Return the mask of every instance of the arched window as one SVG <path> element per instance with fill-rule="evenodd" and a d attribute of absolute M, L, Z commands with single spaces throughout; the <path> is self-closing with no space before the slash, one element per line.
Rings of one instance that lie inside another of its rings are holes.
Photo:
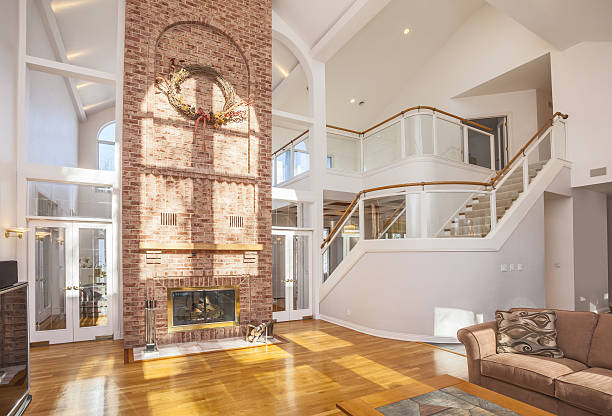
<path fill-rule="evenodd" d="M 115 155 L 115 131 L 116 125 L 115 120 L 104 125 L 99 131 L 97 137 L 98 168 L 100 170 L 107 170 L 111 171 L 115 169 L 114 163 Z"/>

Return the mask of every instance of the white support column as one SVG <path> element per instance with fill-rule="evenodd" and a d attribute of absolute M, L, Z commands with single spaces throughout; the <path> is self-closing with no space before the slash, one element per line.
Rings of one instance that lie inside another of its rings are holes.
<path fill-rule="evenodd" d="M 26 51 L 27 23 L 27 0 L 19 0 L 18 13 L 19 18 L 18 29 L 18 54 L 17 58 L 18 64 L 17 74 L 16 131 L 16 187 L 16 212 L 17 222 L 15 225 L 19 227 L 26 227 L 27 223 L 26 219 L 27 199 L 27 182 L 23 172 L 23 168 L 25 160 L 25 126 L 27 70 L 25 60 Z M 27 244 L 27 238 L 16 239 L 16 258 L 18 262 L 18 275 L 20 281 L 28 281 Z"/>
<path fill-rule="evenodd" d="M 524 193 L 527 189 L 529 185 L 529 168 L 528 157 L 524 156 L 523 157 L 522 163 L 523 173 L 523 191 Z"/>
<path fill-rule="evenodd" d="M 491 227 L 491 231 L 494 229 L 497 224 L 497 219 L 496 198 L 496 191 L 494 188 L 490 193 L 490 205 Z"/>
<path fill-rule="evenodd" d="M 360 134 L 359 136 L 360 146 L 360 172 L 365 172 L 364 153 L 364 135 Z"/>
<path fill-rule="evenodd" d="M 407 155 L 406 154 L 406 143 L 405 136 L 406 138 L 405 123 L 405 119 L 403 115 L 400 118 L 400 134 L 401 154 L 401 159 L 405 159 Z"/>
<path fill-rule="evenodd" d="M 419 212 L 420 218 L 421 238 L 428 238 L 428 208 L 427 193 L 423 190 L 419 194 L 420 200 L 420 208 Z"/>
<path fill-rule="evenodd" d="M 437 126 L 436 128 L 437 120 L 437 116 L 435 112 L 433 112 L 432 121 L 432 130 L 433 150 L 433 154 L 435 155 L 439 154 L 437 152 Z"/>
<path fill-rule="evenodd" d="M 416 132 L 417 148 L 417 155 L 423 155 L 424 153 L 423 141 L 422 128 L 422 118 L 423 116 L 419 114 L 414 116 L 417 117 L 417 122 L 416 126 L 417 130 Z"/>
<path fill-rule="evenodd" d="M 493 170 L 495 170 L 495 145 L 494 136 L 493 134 L 489 134 L 490 142 L 490 168 Z"/>
<path fill-rule="evenodd" d="M 469 164 L 469 130 L 468 128 L 465 124 L 463 127 L 463 150 L 464 152 L 463 157 L 464 163 Z"/>
<path fill-rule="evenodd" d="M 290 167 L 289 178 L 286 179 L 288 179 L 292 178 L 294 175 L 294 169 L 295 165 L 294 156 L 294 144 L 292 143 L 291 142 L 289 150 L 290 152 Z"/>

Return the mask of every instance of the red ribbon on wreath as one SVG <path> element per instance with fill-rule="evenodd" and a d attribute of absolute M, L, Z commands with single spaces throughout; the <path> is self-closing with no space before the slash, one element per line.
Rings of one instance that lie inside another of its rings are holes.
<path fill-rule="evenodd" d="M 202 134 L 203 132 L 203 148 L 205 152 L 206 150 L 205 135 L 206 128 L 206 124 L 210 121 L 210 114 L 208 113 L 204 113 L 203 107 L 199 107 L 197 111 L 198 117 L 196 120 L 195 127 L 194 135 L 197 139 L 198 128 L 201 121 L 203 125 Z"/>

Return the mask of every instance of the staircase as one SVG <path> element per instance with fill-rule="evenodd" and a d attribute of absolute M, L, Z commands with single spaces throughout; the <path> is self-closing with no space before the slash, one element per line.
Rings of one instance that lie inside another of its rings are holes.
<path fill-rule="evenodd" d="M 480 238 L 485 237 L 490 232 L 491 226 L 490 195 L 474 195 L 445 226 L 437 237 L 444 237 L 459 238 L 463 237 L 470 238 Z M 523 169 L 518 167 L 497 190 L 496 211 L 498 221 L 518 198 L 523 191 Z M 546 161 L 533 163 L 529 165 L 529 181 L 531 182 L 542 169 Z"/>

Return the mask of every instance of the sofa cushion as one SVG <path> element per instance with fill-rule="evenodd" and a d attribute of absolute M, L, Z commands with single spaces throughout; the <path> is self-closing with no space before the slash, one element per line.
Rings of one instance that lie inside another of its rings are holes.
<path fill-rule="evenodd" d="M 555 395 L 558 399 L 575 406 L 592 412 L 599 415 L 606 416 L 612 415 L 612 370 L 600 368 L 589 368 L 582 371 L 562 376 L 555 380 Z"/>
<path fill-rule="evenodd" d="M 599 367 L 608 369 L 612 369 L 612 314 L 601 314 L 594 332 L 588 357 L 588 365 L 591 367 Z"/>
<path fill-rule="evenodd" d="M 533 355 L 538 355 L 556 358 L 562 358 L 563 354 L 557 344 L 556 315 L 554 311 L 529 311 L 517 310 L 512 312 L 502 311 L 497 311 L 495 315 L 497 326 L 497 332 L 496 336 L 497 342 L 497 353 L 515 353 Z"/>
<path fill-rule="evenodd" d="M 557 359 L 548 357 L 507 353 L 492 355 L 481 359 L 481 374 L 490 377 L 528 389 L 551 396 L 555 396 L 554 385 L 554 380 L 561 376 L 586 369 L 586 365 L 574 360 L 563 358 Z"/>
<path fill-rule="evenodd" d="M 585 364 L 587 363 L 589 351 L 594 330 L 598 320 L 598 315 L 592 312 L 579 312 L 573 311 L 555 310 L 557 318 L 556 325 L 558 346 L 564 352 L 564 357 L 579 361 Z M 522 310 L 545 310 L 543 309 L 538 309 L 520 308 Z M 511 311 L 520 310 L 518 308 L 509 310 Z"/>

